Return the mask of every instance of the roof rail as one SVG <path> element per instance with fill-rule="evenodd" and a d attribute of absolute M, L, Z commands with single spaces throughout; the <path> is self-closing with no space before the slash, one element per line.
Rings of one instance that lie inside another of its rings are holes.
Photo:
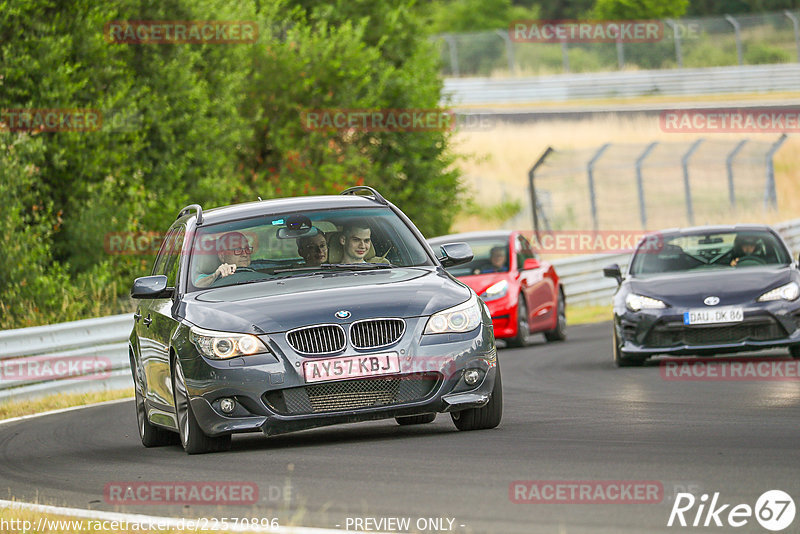
<path fill-rule="evenodd" d="M 176 219 L 180 218 L 194 209 L 197 213 L 197 221 L 196 223 L 198 226 L 202 224 L 203 220 L 203 211 L 202 207 L 198 204 L 192 204 L 183 208 L 179 213 Z"/>
<path fill-rule="evenodd" d="M 358 191 L 366 191 L 370 193 L 370 195 L 359 195 L 362 196 L 371 196 L 378 202 L 385 205 L 389 205 L 386 200 L 378 191 L 371 187 L 367 186 L 356 186 L 347 189 L 341 192 L 340 195 L 356 195 Z"/>

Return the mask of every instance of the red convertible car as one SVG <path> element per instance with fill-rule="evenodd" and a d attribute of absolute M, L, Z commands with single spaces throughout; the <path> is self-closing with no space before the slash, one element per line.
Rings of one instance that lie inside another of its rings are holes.
<path fill-rule="evenodd" d="M 437 237 L 427 240 L 438 255 L 438 246 L 445 243 L 467 242 L 471 247 L 475 256 L 471 262 L 448 268 L 448 272 L 471 287 L 486 303 L 491 313 L 496 338 L 503 339 L 511 346 L 527 346 L 531 334 L 542 332 L 548 341 L 560 341 L 566 339 L 566 303 L 563 288 L 554 267 L 548 262 L 537 257 L 529 241 L 518 231 L 492 231 L 455 234 Z"/>

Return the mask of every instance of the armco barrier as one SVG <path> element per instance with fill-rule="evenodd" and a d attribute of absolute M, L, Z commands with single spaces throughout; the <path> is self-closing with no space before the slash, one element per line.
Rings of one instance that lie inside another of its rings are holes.
<path fill-rule="evenodd" d="M 133 326 L 133 317 L 127 314 L 37 327 L 0 331 L 0 401 L 26 399 L 57 393 L 85 392 L 132 387 L 127 340 Z M 85 365 L 97 362 L 98 373 L 89 372 L 52 380 L 43 370 L 46 364 L 49 370 L 61 366 L 68 369 L 71 363 L 80 362 Z M 22 368 L 29 370 L 20 374 Z"/>
<path fill-rule="evenodd" d="M 0 402 L 34 397 L 57 393 L 84 392 L 107 389 L 118 389 L 132 387 L 127 340 L 133 326 L 132 315 L 118 315 L 108 317 L 14 330 L 0 331 Z M 568 305 L 593 304 L 609 304 L 617 285 L 614 280 L 602 277 L 602 267 L 616 262 L 625 270 L 631 254 L 596 254 L 556 260 L 552 261 L 563 281 Z M 21 368 L 20 364 L 35 360 L 47 361 L 51 365 L 60 361 L 65 366 L 71 361 L 102 361 L 106 366 L 103 373 L 58 379 L 27 377 L 18 378 L 16 373 L 7 371 Z M 795 259 L 800 248 L 800 219 L 773 225 L 782 235 L 791 249 Z"/>
<path fill-rule="evenodd" d="M 489 78 L 445 78 L 443 93 L 449 97 L 454 105 L 483 105 L 540 102 L 567 102 L 582 99 L 625 98 L 654 95 L 665 96 L 682 96 L 757 93 L 764 93 L 796 90 L 800 76 L 800 64 L 796 63 L 755 65 L 598 73 L 559 74 L 547 76 L 497 79 Z"/>

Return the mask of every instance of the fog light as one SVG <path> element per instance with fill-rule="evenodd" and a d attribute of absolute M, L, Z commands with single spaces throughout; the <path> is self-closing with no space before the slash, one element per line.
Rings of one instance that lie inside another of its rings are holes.
<path fill-rule="evenodd" d="M 225 398 L 220 401 L 220 408 L 223 413 L 229 414 L 233 412 L 235 408 L 236 404 L 234 400 L 230 398 Z"/>
<path fill-rule="evenodd" d="M 480 374 L 478 370 L 474 369 L 469 369 L 464 372 L 464 381 L 469 385 L 475 385 L 480 378 Z"/>

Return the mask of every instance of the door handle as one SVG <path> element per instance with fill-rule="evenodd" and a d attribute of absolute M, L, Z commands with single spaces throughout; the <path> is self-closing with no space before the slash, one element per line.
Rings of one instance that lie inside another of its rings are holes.
<path fill-rule="evenodd" d="M 137 312 L 133 314 L 133 319 L 134 317 L 135 322 L 138 322 L 141 318 L 142 317 L 140 313 L 139 314 L 137 310 Z"/>
<path fill-rule="evenodd" d="M 149 313 L 148 315 L 142 322 L 145 326 L 149 327 L 149 326 L 152 322 L 152 318 L 151 320 Z"/>

